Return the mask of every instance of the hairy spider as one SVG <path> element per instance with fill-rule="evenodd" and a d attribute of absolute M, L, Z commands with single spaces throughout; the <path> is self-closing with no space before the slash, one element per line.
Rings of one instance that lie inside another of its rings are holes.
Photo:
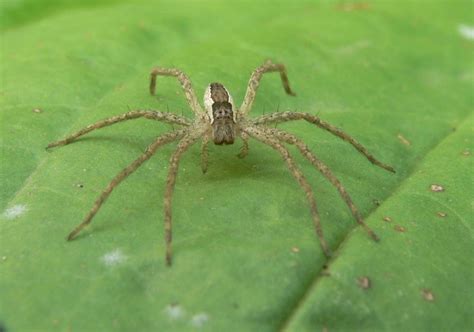
<path fill-rule="evenodd" d="M 290 111 L 273 113 L 250 119 L 247 116 L 251 109 L 263 74 L 270 72 L 279 72 L 284 89 L 287 94 L 294 96 L 294 92 L 291 90 L 284 65 L 268 61 L 254 70 L 251 75 L 243 102 L 240 108 L 236 108 L 229 91 L 220 83 L 212 83 L 206 88 L 204 96 L 204 110 L 200 105 L 188 77 L 179 69 L 157 67 L 152 70 L 149 89 L 151 94 L 155 94 L 156 80 L 157 76 L 173 76 L 177 78 L 183 89 L 188 103 L 195 116 L 194 121 L 174 114 L 151 110 L 136 110 L 102 120 L 86 127 L 60 141 L 49 144 L 47 148 L 65 145 L 94 130 L 130 119 L 145 118 L 183 126 L 179 129 L 158 136 L 137 159 L 115 176 L 98 198 L 84 220 L 68 235 L 67 240 L 73 240 L 83 228 L 88 225 L 115 187 L 147 160 L 162 146 L 178 140 L 177 147 L 170 159 L 164 199 L 164 221 L 166 248 L 166 263 L 171 266 L 172 258 L 172 197 L 180 160 L 184 152 L 201 138 L 201 167 L 204 174 L 208 169 L 208 145 L 211 139 L 216 145 L 233 144 L 239 136 L 244 142 L 238 157 L 243 158 L 248 154 L 248 139 L 251 137 L 271 147 L 280 154 L 288 168 L 303 190 L 309 203 L 315 230 L 323 251 L 329 257 L 330 250 L 324 238 L 316 203 L 313 192 L 308 182 L 294 161 L 284 143 L 294 145 L 301 153 L 338 191 L 358 223 L 363 227 L 373 240 L 377 241 L 378 237 L 365 223 L 345 188 L 322 161 L 318 159 L 303 141 L 295 136 L 282 130 L 265 126 L 269 124 L 297 120 L 304 120 L 326 130 L 351 144 L 372 163 L 394 173 L 393 167 L 380 162 L 353 138 L 341 130 L 313 115 L 308 113 Z"/>

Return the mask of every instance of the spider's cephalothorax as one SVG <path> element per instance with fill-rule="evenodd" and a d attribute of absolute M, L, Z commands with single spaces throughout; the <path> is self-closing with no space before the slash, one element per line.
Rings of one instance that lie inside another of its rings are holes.
<path fill-rule="evenodd" d="M 218 145 L 227 144 L 233 144 L 235 139 L 235 117 L 233 109 L 234 107 L 232 98 L 226 88 L 221 83 L 211 83 L 207 88 L 204 97 L 204 104 L 212 125 L 212 135 L 214 143 Z"/>
<path fill-rule="evenodd" d="M 181 116 L 171 113 L 152 110 L 137 110 L 102 120 L 86 127 L 60 141 L 49 144 L 48 148 L 69 144 L 81 136 L 98 129 L 127 120 L 139 118 L 151 119 L 181 126 L 183 128 L 159 135 L 135 161 L 118 173 L 98 198 L 84 220 L 68 236 L 68 240 L 73 240 L 83 228 L 88 225 L 115 187 L 155 153 L 161 146 L 175 141 L 179 141 L 175 150 L 170 159 L 164 199 L 164 218 L 166 249 L 166 262 L 170 266 L 172 257 L 172 245 L 171 200 L 181 157 L 188 148 L 200 139 L 202 140 L 201 155 L 201 166 L 204 174 L 207 170 L 208 158 L 208 144 L 211 139 L 218 145 L 233 144 L 236 138 L 241 138 L 244 143 L 239 157 L 245 157 L 248 152 L 248 141 L 249 137 L 269 146 L 279 153 L 293 176 L 305 192 L 309 204 L 315 230 L 324 254 L 329 255 L 330 249 L 324 238 L 314 195 L 311 187 L 292 157 L 285 145 L 294 145 L 297 149 L 338 191 L 358 223 L 375 241 L 379 238 L 365 223 L 344 187 L 325 164 L 314 154 L 302 140 L 287 132 L 267 125 L 296 120 L 304 120 L 319 127 L 348 142 L 374 164 L 387 170 L 394 172 L 393 168 L 377 160 L 356 140 L 341 130 L 311 114 L 302 112 L 277 112 L 250 119 L 246 117 L 252 107 L 261 78 L 266 72 L 279 72 L 286 94 L 295 95 L 290 88 L 284 64 L 275 64 L 269 61 L 254 70 L 250 78 L 245 96 L 240 108 L 236 108 L 228 90 L 221 83 L 211 83 L 205 91 L 204 100 L 205 110 L 200 106 L 188 77 L 179 69 L 156 67 L 151 72 L 150 90 L 151 94 L 155 93 L 157 75 L 176 77 L 181 84 L 190 107 L 196 117 L 193 121 Z"/>

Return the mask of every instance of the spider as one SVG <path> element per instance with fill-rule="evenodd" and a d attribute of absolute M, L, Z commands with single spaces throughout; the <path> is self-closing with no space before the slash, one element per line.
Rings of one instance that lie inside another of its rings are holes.
<path fill-rule="evenodd" d="M 206 173 L 208 166 L 208 146 L 211 140 L 215 145 L 224 145 L 233 144 L 237 138 L 242 139 L 243 145 L 238 156 L 243 159 L 249 152 L 248 139 L 252 138 L 271 147 L 280 154 L 289 170 L 305 193 L 310 209 L 315 231 L 322 249 L 326 256 L 330 256 L 330 249 L 324 237 L 313 191 L 305 177 L 294 161 L 285 144 L 294 145 L 300 152 L 337 190 L 359 225 L 363 227 L 373 240 L 378 241 L 378 237 L 364 222 L 361 215 L 344 187 L 331 171 L 308 147 L 301 139 L 290 133 L 266 125 L 297 120 L 304 120 L 319 127 L 348 142 L 374 164 L 388 171 L 395 172 L 392 167 L 379 161 L 369 153 L 367 149 L 346 133 L 316 116 L 308 113 L 287 111 L 268 114 L 253 118 L 248 117 L 263 75 L 272 72 L 279 72 L 284 90 L 288 95 L 295 96 L 295 93 L 291 90 L 285 66 L 268 61 L 254 70 L 250 77 L 243 103 L 237 108 L 228 90 L 220 83 L 212 83 L 207 86 L 204 95 L 204 109 L 199 103 L 188 76 L 178 69 L 158 67 L 152 68 L 149 88 L 151 95 L 155 94 L 157 76 L 171 76 L 176 78 L 182 86 L 188 103 L 194 114 L 193 120 L 175 114 L 153 110 L 136 110 L 102 120 L 86 127 L 61 140 L 49 144 L 46 149 L 71 143 L 94 130 L 106 127 L 123 121 L 140 118 L 144 118 L 181 126 L 179 130 L 174 130 L 158 136 L 138 158 L 116 175 L 97 199 L 83 221 L 68 234 L 67 241 L 73 240 L 83 228 L 87 226 L 114 189 L 128 176 L 154 155 L 159 148 L 174 141 L 178 141 L 177 146 L 170 159 L 164 199 L 164 222 L 166 249 L 165 259 L 168 266 L 172 264 L 172 196 L 174 189 L 180 160 L 184 152 L 197 141 L 201 139 L 201 172 Z"/>

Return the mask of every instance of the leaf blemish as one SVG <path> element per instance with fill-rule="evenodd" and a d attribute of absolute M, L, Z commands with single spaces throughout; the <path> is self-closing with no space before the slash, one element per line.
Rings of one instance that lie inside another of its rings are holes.
<path fill-rule="evenodd" d="M 398 225 L 396 225 L 394 226 L 394 230 L 395 230 L 399 232 L 406 232 L 406 228 L 402 226 Z"/>
<path fill-rule="evenodd" d="M 437 216 L 441 217 L 442 218 L 446 217 L 448 215 L 444 212 L 439 211 L 438 213 L 437 211 Z"/>
<path fill-rule="evenodd" d="M 181 318 L 185 315 L 185 311 L 184 310 L 179 304 L 173 303 L 174 304 L 169 304 L 165 309 L 165 311 L 168 317 L 172 320 L 176 320 Z"/>
<path fill-rule="evenodd" d="M 403 144 L 407 146 L 410 146 L 411 144 L 412 143 L 401 134 L 398 134 L 397 137 L 401 142 Z"/>
<path fill-rule="evenodd" d="M 11 207 L 4 211 L 3 215 L 6 219 L 11 220 L 16 218 L 20 216 L 26 212 L 28 210 L 27 209 L 26 205 L 20 204 Z"/>
<path fill-rule="evenodd" d="M 382 218 L 384 219 L 383 220 L 387 222 L 392 222 L 392 221 L 391 217 L 386 216 Z"/>
<path fill-rule="evenodd" d="M 34 108 L 32 111 L 33 113 L 37 113 L 38 114 L 44 112 L 42 110 L 38 108 Z"/>
<path fill-rule="evenodd" d="M 430 187 L 431 191 L 436 192 L 443 192 L 445 190 L 444 187 L 438 184 L 432 184 Z"/>
<path fill-rule="evenodd" d="M 300 251 L 299 247 L 295 247 L 297 246 L 293 247 L 292 246 L 291 251 L 294 253 L 298 253 Z"/>
<path fill-rule="evenodd" d="M 430 289 L 422 289 L 421 292 L 422 296 L 426 301 L 433 302 L 435 299 L 434 295 Z"/>
<path fill-rule="evenodd" d="M 367 289 L 371 288 L 371 280 L 366 276 L 362 276 L 357 279 L 358 286 L 363 289 Z"/>
<path fill-rule="evenodd" d="M 463 24 L 460 24 L 458 28 L 458 31 L 462 37 L 463 37 L 470 40 L 474 40 L 474 27 L 472 26 L 467 25 Z"/>
<path fill-rule="evenodd" d="M 115 249 L 115 250 L 105 254 L 106 255 L 102 256 L 102 260 L 106 266 L 114 266 L 119 264 L 125 261 L 126 257 L 122 252 L 120 249 Z"/>
<path fill-rule="evenodd" d="M 209 316 L 205 313 L 200 313 L 195 315 L 194 315 L 191 320 L 191 324 L 195 327 L 201 327 L 209 320 Z"/>

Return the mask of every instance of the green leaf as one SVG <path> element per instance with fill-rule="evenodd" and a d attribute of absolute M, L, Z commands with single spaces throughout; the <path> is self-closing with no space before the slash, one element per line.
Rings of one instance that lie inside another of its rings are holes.
<path fill-rule="evenodd" d="M 473 285 L 472 182 L 473 65 L 472 10 L 471 2 L 342 2 L 254 3 L 244 2 L 142 2 L 88 1 L 79 7 L 68 1 L 43 1 L 44 7 L 33 1 L 1 2 L 1 82 L 0 95 L 2 154 L 1 171 L 0 264 L 0 330 L 144 331 L 149 330 L 275 331 L 366 330 L 472 330 Z M 179 85 L 171 78 L 159 78 L 157 97 L 148 95 L 149 70 L 156 65 L 180 68 L 189 75 L 199 96 L 210 81 L 224 82 L 236 101 L 242 100 L 251 71 L 267 59 L 285 63 L 296 98 L 285 96 L 277 74 L 265 75 L 252 112 L 254 116 L 279 110 L 298 110 L 316 114 L 355 137 L 379 159 L 396 167 L 395 175 L 373 166 L 347 143 L 307 123 L 291 123 L 279 126 L 301 137 L 337 175 L 381 241 L 375 244 L 355 222 L 334 188 L 292 148 L 291 152 L 315 190 L 325 235 L 335 255 L 327 261 L 314 235 L 306 197 L 289 173 L 280 157 L 270 148 L 252 140 L 247 159 L 236 158 L 240 145 L 211 147 L 209 173 L 201 175 L 199 145 L 192 147 L 182 159 L 173 202 L 174 264 L 170 269 L 164 265 L 163 198 L 169 157 L 176 145 L 165 146 L 115 190 L 90 225 L 75 242 L 65 242 L 65 236 L 80 222 L 112 177 L 137 157 L 155 137 L 174 128 L 148 120 L 131 121 L 94 132 L 75 143 L 47 152 L 44 146 L 97 120 L 134 109 L 157 109 L 192 117 Z M 444 192 L 431 191 L 432 184 L 443 186 Z"/>

